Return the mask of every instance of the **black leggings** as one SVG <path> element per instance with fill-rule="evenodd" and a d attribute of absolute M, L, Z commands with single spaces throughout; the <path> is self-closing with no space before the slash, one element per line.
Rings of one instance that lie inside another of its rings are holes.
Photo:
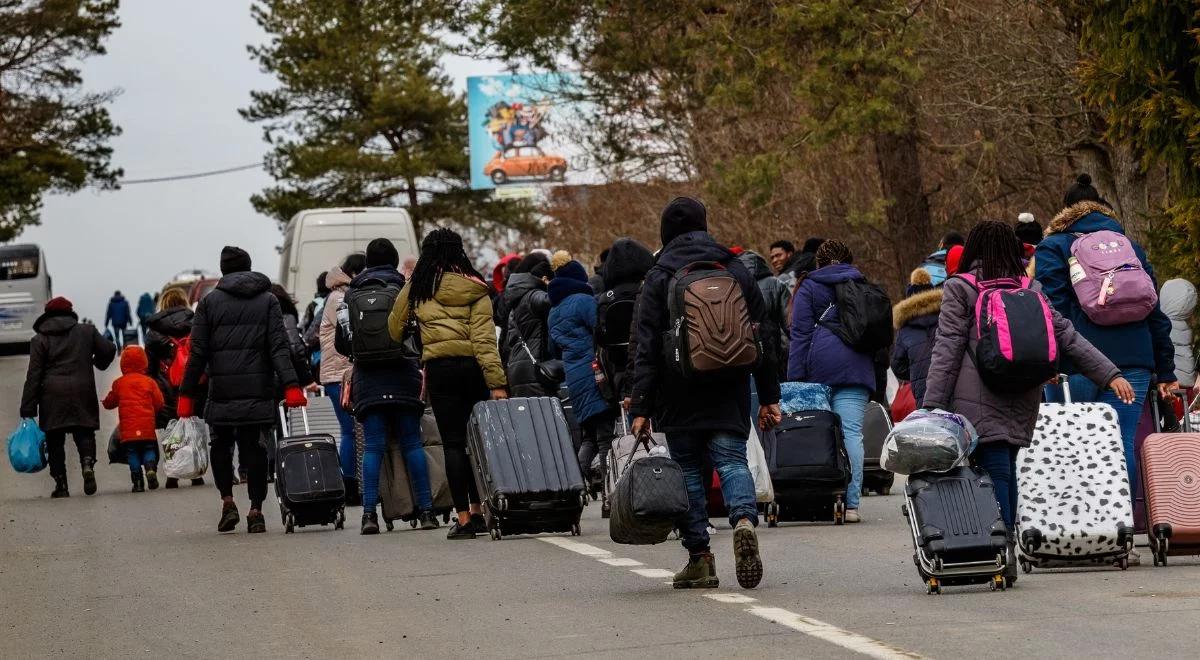
<path fill-rule="evenodd" d="M 247 488 L 252 509 L 260 510 L 267 495 L 267 452 L 261 441 L 264 434 L 269 434 L 272 429 L 270 425 L 253 425 L 231 426 L 221 425 L 212 427 L 211 442 L 211 462 L 214 479 L 222 497 L 232 497 L 234 469 L 233 464 L 233 454 L 235 445 L 238 451 L 240 466 L 246 468 L 248 481 Z"/>
<path fill-rule="evenodd" d="M 447 476 L 455 508 L 459 512 L 468 512 L 470 504 L 480 501 L 472 467 L 466 449 L 468 423 L 475 404 L 488 399 L 490 394 L 481 370 L 474 358 L 453 357 L 430 360 L 425 363 L 427 391 L 441 437 L 446 461 Z"/>
<path fill-rule="evenodd" d="M 66 453 L 65 449 L 66 435 L 70 433 L 77 448 L 81 464 L 88 458 L 94 464 L 96 455 L 95 431 L 91 429 L 80 428 L 62 429 L 46 432 L 46 441 L 50 474 L 54 477 L 66 476 Z"/>

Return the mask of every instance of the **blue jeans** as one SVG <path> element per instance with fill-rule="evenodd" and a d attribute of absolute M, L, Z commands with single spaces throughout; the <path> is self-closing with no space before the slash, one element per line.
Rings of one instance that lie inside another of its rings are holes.
<path fill-rule="evenodd" d="M 365 443 L 363 462 L 363 476 L 361 487 L 364 512 L 374 512 L 378 503 L 378 487 L 383 455 L 387 447 L 389 424 L 394 431 L 405 460 L 417 509 L 423 511 L 432 509 L 432 498 L 426 456 L 423 447 L 420 424 L 421 413 L 407 413 L 395 408 L 383 407 L 367 411 L 362 421 Z"/>
<path fill-rule="evenodd" d="M 341 435 L 339 447 L 339 456 L 343 479 L 357 479 L 356 468 L 357 461 L 354 436 L 354 417 L 341 406 L 342 383 L 330 383 L 324 385 L 326 395 L 332 399 L 334 409 L 341 431 Z"/>
<path fill-rule="evenodd" d="M 1130 497 L 1132 502 L 1138 490 L 1138 467 L 1135 446 L 1136 431 L 1150 387 L 1151 377 L 1149 370 L 1138 368 L 1122 369 L 1122 374 L 1132 385 L 1135 395 L 1135 401 L 1131 404 L 1122 403 L 1110 389 L 1099 387 L 1082 375 L 1073 375 L 1068 378 L 1072 400 L 1076 402 L 1096 402 L 1109 404 L 1116 410 L 1122 439 L 1130 485 Z M 1061 401 L 1061 391 L 1056 399 Z M 1056 391 L 1060 388 L 1050 388 Z"/>
<path fill-rule="evenodd" d="M 840 417 L 845 444 L 851 467 L 852 476 L 846 495 L 846 508 L 851 509 L 858 509 L 860 502 L 863 480 L 864 450 L 862 428 L 865 409 L 871 393 L 867 388 L 856 386 L 836 387 L 832 388 L 831 405 L 832 411 Z"/>
<path fill-rule="evenodd" d="M 742 518 L 749 519 L 756 527 L 758 523 L 756 499 L 753 479 L 748 466 L 746 452 L 747 437 L 722 431 L 712 432 L 679 432 L 667 434 L 667 444 L 672 457 L 681 467 L 687 488 L 689 501 L 689 510 L 679 524 L 683 546 L 693 554 L 709 551 L 708 521 L 705 485 L 708 476 L 701 473 L 706 451 L 720 479 L 722 492 L 729 514 L 730 525 L 734 525 Z"/>
<path fill-rule="evenodd" d="M 994 484 L 994 493 L 998 503 L 1003 521 L 1010 532 L 1015 531 L 1015 516 L 1017 507 L 1018 487 L 1016 476 L 1016 459 L 1020 447 L 1002 441 L 980 444 L 973 453 L 972 457 L 977 466 L 987 472 Z"/>
<path fill-rule="evenodd" d="M 139 441 L 122 442 L 122 448 L 125 452 L 128 464 L 132 474 L 140 477 L 144 466 L 150 469 L 156 469 L 157 461 L 157 445 L 155 441 Z"/>

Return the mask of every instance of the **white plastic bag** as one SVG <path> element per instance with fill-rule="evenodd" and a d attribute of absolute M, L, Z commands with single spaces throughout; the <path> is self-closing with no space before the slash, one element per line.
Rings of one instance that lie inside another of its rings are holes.
<path fill-rule="evenodd" d="M 978 436 L 972 425 L 965 417 L 942 410 L 916 410 L 895 426 L 888 435 L 881 452 L 880 467 L 898 474 L 908 475 L 924 472 L 945 472 L 958 466 L 967 464 L 969 456 L 978 442 Z"/>
<path fill-rule="evenodd" d="M 775 496 L 763 447 L 756 429 L 752 423 L 750 434 L 747 443 L 747 461 L 754 483 L 757 502 L 764 503 L 774 502 Z"/>
<path fill-rule="evenodd" d="M 209 466 L 209 446 L 208 427 L 201 419 L 193 417 L 172 420 L 163 432 L 161 442 L 162 452 L 161 471 L 168 478 L 187 480 L 203 477 Z"/>

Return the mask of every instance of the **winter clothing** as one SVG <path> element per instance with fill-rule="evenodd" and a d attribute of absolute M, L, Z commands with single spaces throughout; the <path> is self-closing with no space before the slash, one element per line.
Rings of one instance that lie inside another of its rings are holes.
<path fill-rule="evenodd" d="M 1114 326 L 1103 326 L 1093 323 L 1080 306 L 1071 283 L 1068 261 L 1072 244 L 1077 240 L 1075 233 L 1090 233 L 1103 230 L 1125 233 L 1108 207 L 1094 202 L 1083 202 L 1062 210 L 1051 222 L 1048 228 L 1049 234 L 1036 249 L 1036 278 L 1043 287 L 1043 292 L 1057 311 L 1074 325 L 1078 332 L 1120 368 L 1142 368 L 1150 370 L 1162 382 L 1174 381 L 1174 348 L 1170 339 L 1171 322 L 1158 306 L 1142 321 Z M 1133 248 L 1147 274 L 1153 279 L 1154 273 L 1140 245 L 1135 242 Z M 1080 368 L 1066 360 L 1061 367 L 1068 374 L 1078 373 Z"/>
<path fill-rule="evenodd" d="M 106 315 L 106 327 L 110 325 L 117 329 L 123 329 L 131 323 L 132 315 L 129 302 L 118 292 L 113 295 L 108 304 Z"/>
<path fill-rule="evenodd" d="M 399 254 L 393 243 L 389 239 L 379 238 L 373 240 L 369 243 L 365 252 L 366 266 L 373 267 L 389 266 L 398 269 L 399 264 Z"/>
<path fill-rule="evenodd" d="M 209 380 L 208 401 L 205 417 L 211 426 L 272 425 L 276 417 L 276 376 L 282 388 L 296 387 L 298 383 L 285 334 L 279 301 L 269 293 L 270 281 L 264 274 L 253 272 L 233 272 L 222 277 L 212 292 L 199 302 L 193 320 L 190 355 L 180 390 L 181 396 L 194 397 L 197 392 L 201 376 L 207 373 Z"/>
<path fill-rule="evenodd" d="M 1172 327 L 1170 335 L 1174 349 L 1174 370 L 1181 387 L 1188 388 L 1193 387 L 1196 382 L 1197 361 L 1193 345 L 1193 334 L 1190 323 L 1197 304 L 1197 292 L 1195 286 L 1183 279 L 1172 279 L 1163 284 L 1160 294 L 1160 306 L 1164 314 L 1170 319 Z"/>
<path fill-rule="evenodd" d="M 155 313 L 155 304 L 152 296 L 148 293 L 143 293 L 139 299 L 136 312 L 139 319 L 140 323 L 145 324 L 149 317 Z"/>
<path fill-rule="evenodd" d="M 773 276 L 769 265 L 763 257 L 752 251 L 745 251 L 737 258 L 755 279 L 764 299 L 766 314 L 760 326 L 760 338 L 763 344 L 764 358 L 772 361 L 780 377 L 786 376 L 787 353 L 789 341 L 788 335 L 790 324 L 788 316 L 788 307 L 790 296 L 787 286 Z"/>
<path fill-rule="evenodd" d="M 931 289 L 906 298 L 893 307 L 893 325 L 896 330 L 895 342 L 891 354 L 891 368 L 897 379 L 910 382 L 918 408 L 925 396 L 927 376 L 938 325 L 943 293 L 942 289 Z"/>
<path fill-rule="evenodd" d="M 47 311 L 34 322 L 35 337 L 31 340 L 29 360 L 20 408 L 20 416 L 24 418 L 38 417 L 42 431 L 94 430 L 99 428 L 99 410 L 93 369 L 105 370 L 112 362 L 117 348 L 102 336 L 93 325 L 79 323 L 74 311 Z"/>
<path fill-rule="evenodd" d="M 595 358 L 593 339 L 596 321 L 596 301 L 589 285 L 584 281 L 579 281 L 564 273 L 575 270 L 570 265 L 578 266 L 580 272 L 584 268 L 573 261 L 559 270 L 561 274 L 551 281 L 551 296 L 554 301 L 556 292 L 563 288 L 559 283 L 570 283 L 573 292 L 556 300 L 549 316 L 549 331 L 555 350 L 562 355 L 566 376 L 566 383 L 576 419 L 582 424 L 610 409 L 596 385 L 592 364 Z"/>
<path fill-rule="evenodd" d="M 680 235 L 691 232 L 707 232 L 706 209 L 702 203 L 694 199 L 686 197 L 677 197 L 666 206 L 661 215 L 660 228 L 660 237 L 662 245 L 666 246 Z"/>
<path fill-rule="evenodd" d="M 628 238 L 617 239 L 610 249 L 603 273 L 604 289 L 610 290 L 622 285 L 629 284 L 640 285 L 647 273 L 655 265 L 655 259 L 650 250 L 636 240 Z"/>
<path fill-rule="evenodd" d="M 190 335 L 194 313 L 189 307 L 179 306 L 157 312 L 146 320 L 146 351 L 149 362 L 147 373 L 156 381 L 163 396 L 165 405 L 158 412 L 156 422 L 158 428 L 164 428 L 171 420 L 176 418 L 178 391 L 170 382 L 166 372 L 176 356 L 176 342 Z M 194 395 L 201 410 L 206 399 L 207 382 L 199 385 Z"/>
<path fill-rule="evenodd" d="M 1038 245 L 1044 237 L 1044 230 L 1042 226 L 1036 222 L 1032 214 L 1026 213 L 1021 213 L 1018 219 L 1018 222 L 1014 229 L 1019 240 L 1024 244 L 1034 246 Z"/>
<path fill-rule="evenodd" d="M 466 451 L 467 426 L 475 404 L 490 398 L 489 384 L 485 382 L 485 376 L 474 356 L 458 356 L 426 360 L 425 365 L 427 392 L 441 438 L 446 461 L 446 471 L 456 511 L 467 511 L 469 503 L 479 501 L 474 471 Z"/>
<path fill-rule="evenodd" d="M 946 260 L 946 271 L 947 277 L 953 276 L 959 272 L 961 258 L 964 251 L 964 246 L 957 245 L 952 247 L 947 251 Z"/>
<path fill-rule="evenodd" d="M 905 291 L 905 298 L 911 297 L 919 293 L 933 289 L 932 277 L 929 272 L 922 267 L 919 267 L 910 274 L 910 282 Z"/>
<path fill-rule="evenodd" d="M 508 307 L 507 328 L 501 334 L 500 352 L 507 366 L 506 374 L 513 396 L 543 396 L 550 395 L 539 382 L 530 353 L 539 361 L 548 359 L 550 355 L 547 321 L 551 306 L 550 301 L 543 282 L 530 272 L 512 274 L 502 297 Z M 522 338 L 529 350 L 529 354 L 520 346 Z"/>
<path fill-rule="evenodd" d="M 280 305 L 284 334 L 288 344 L 291 362 L 297 378 L 298 387 L 304 387 L 314 382 L 309 361 L 309 353 L 299 329 L 299 313 L 295 304 L 289 297 L 278 298 Z"/>
<path fill-rule="evenodd" d="M 112 389 L 102 403 L 108 410 L 117 409 L 119 414 L 118 436 L 121 442 L 156 441 L 156 415 L 165 405 L 164 398 L 157 383 L 147 375 L 148 361 L 145 351 L 139 346 L 129 346 L 122 353 L 120 363 L 122 375 L 113 382 Z"/>
<path fill-rule="evenodd" d="M 241 272 L 249 272 L 252 266 L 249 254 L 243 249 L 233 246 L 225 246 L 222 250 L 220 258 L 220 268 L 222 276 Z"/>
<path fill-rule="evenodd" d="M 359 362 L 354 365 L 352 373 L 351 395 L 354 415 L 361 421 L 366 420 L 368 412 L 375 413 L 377 407 L 391 408 L 395 407 L 404 412 L 420 415 L 424 408 L 421 398 L 421 374 L 416 359 L 400 358 L 394 360 Z M 371 281 L 377 281 L 403 288 L 406 280 L 394 266 L 377 266 L 365 270 L 352 281 L 346 291 L 346 296 Z"/>
<path fill-rule="evenodd" d="M 571 254 L 565 250 L 558 250 L 552 254 L 549 260 L 549 264 L 552 271 L 556 271 L 564 265 L 573 260 Z"/>
<path fill-rule="evenodd" d="M 968 346 L 973 352 L 977 343 L 974 327 L 977 290 L 961 278 L 951 278 L 945 283 L 936 339 L 929 369 L 923 407 L 949 410 L 965 416 L 979 432 L 980 443 L 1003 442 L 1026 447 L 1032 439 L 1043 388 L 1037 387 L 1024 394 L 1003 394 L 994 392 L 984 385 L 973 361 L 967 355 Z M 1121 373 L 1101 352 L 1094 347 L 1074 328 L 1069 320 L 1052 308 L 1052 320 L 1059 352 L 1074 361 L 1088 378 L 1100 386 L 1106 386 Z M 1034 281 L 1030 287 L 1036 291 L 1041 287 Z M 978 268 L 969 271 L 979 277 Z"/>
<path fill-rule="evenodd" d="M 636 354 L 631 413 L 635 416 L 652 417 L 661 431 L 668 433 L 729 433 L 744 437 L 748 436 L 750 428 L 750 374 L 754 375 L 760 402 L 764 405 L 779 403 L 778 380 L 769 363 L 764 361 L 757 369 L 730 369 L 704 376 L 686 379 L 664 361 L 663 335 L 671 321 L 667 306 L 668 288 L 676 271 L 694 262 L 704 261 L 722 264 L 741 286 L 752 322 L 759 323 L 765 318 L 766 308 L 760 291 L 753 278 L 728 250 L 719 244 L 706 232 L 694 231 L 678 235 L 663 248 L 654 267 L 647 273 L 638 305 L 636 325 Z M 669 221 L 664 212 L 664 226 Z M 664 235 L 672 233 L 664 227 Z"/>
<path fill-rule="evenodd" d="M 73 312 L 73 305 L 69 299 L 59 296 L 51 299 L 45 304 L 44 309 L 45 312 Z"/>
<path fill-rule="evenodd" d="M 815 255 L 820 243 L 810 239 L 802 251 L 793 253 L 793 255 L 781 270 L 777 278 L 787 289 L 790 296 L 794 294 L 800 283 L 807 274 L 817 269 Z"/>
<path fill-rule="evenodd" d="M 344 373 L 352 367 L 350 359 L 336 350 L 335 341 L 337 325 L 336 310 L 344 300 L 351 278 L 338 266 L 327 272 L 326 283 L 330 290 L 324 305 L 319 324 L 319 335 L 321 358 L 319 382 L 323 384 L 341 383 Z"/>
<path fill-rule="evenodd" d="M 273 425 L 253 424 L 235 425 L 212 425 L 210 439 L 211 468 L 215 483 L 222 498 L 231 496 L 234 476 L 233 459 L 236 446 L 239 466 L 245 469 L 248 495 L 252 509 L 260 510 L 267 494 L 267 471 L 268 459 L 264 443 L 266 435 L 273 432 Z"/>
<path fill-rule="evenodd" d="M 506 378 L 497 347 L 490 300 L 487 295 L 487 287 L 482 281 L 455 273 L 448 272 L 443 275 L 433 299 L 422 302 L 415 311 L 420 325 L 424 361 L 450 357 L 474 357 L 482 369 L 489 389 L 505 388 Z M 389 332 L 396 341 L 401 341 L 409 312 L 408 298 L 411 287 L 404 287 L 389 317 Z"/>
<path fill-rule="evenodd" d="M 822 384 L 834 387 L 858 386 L 874 392 L 876 386 L 876 378 L 871 355 L 857 352 L 847 344 L 825 324 L 840 324 L 834 286 L 841 282 L 865 279 L 853 265 L 835 263 L 811 272 L 798 289 L 792 304 L 792 313 L 787 380 Z"/>
<path fill-rule="evenodd" d="M 1064 196 L 1063 207 L 1069 207 L 1084 202 L 1093 202 L 1102 204 L 1108 206 L 1107 202 L 1102 198 L 1097 190 L 1092 184 L 1092 180 L 1089 174 L 1085 173 L 1081 173 L 1069 187 Z"/>
<path fill-rule="evenodd" d="M 603 275 L 603 287 L 596 292 L 597 310 L 597 324 L 603 324 L 606 312 L 612 304 L 622 301 L 636 300 L 647 272 L 654 266 L 655 258 L 651 251 L 637 241 L 629 238 L 616 240 L 609 252 Z M 606 371 L 613 380 L 613 391 L 618 402 L 629 394 L 630 379 L 626 377 L 634 372 L 628 367 L 633 363 L 635 343 L 633 339 L 636 311 L 632 315 L 629 327 L 608 329 L 609 337 L 621 337 L 630 343 L 627 347 L 615 346 L 601 349 Z"/>
<path fill-rule="evenodd" d="M 508 254 L 501 258 L 493 269 L 492 276 L 492 285 L 497 294 L 503 293 L 506 288 L 506 269 L 511 262 L 520 260 L 520 255 L 514 254 Z"/>
<path fill-rule="evenodd" d="M 551 305 L 556 306 L 571 295 L 584 294 L 592 297 L 595 293 L 587 283 L 588 278 L 585 270 L 582 265 L 575 261 L 571 261 L 556 270 L 555 278 L 551 281 L 547 288 Z"/>

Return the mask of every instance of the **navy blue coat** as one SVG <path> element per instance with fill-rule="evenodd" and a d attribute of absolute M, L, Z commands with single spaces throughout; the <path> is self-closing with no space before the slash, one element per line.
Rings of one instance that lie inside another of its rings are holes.
<path fill-rule="evenodd" d="M 361 419 L 369 412 L 382 407 L 396 407 L 401 412 L 419 414 L 425 409 L 420 397 L 422 380 L 417 359 L 403 359 L 355 363 L 352 372 L 351 396 L 355 416 Z M 380 280 L 387 284 L 395 284 L 403 288 L 406 279 L 395 268 L 388 266 L 368 268 L 354 278 L 347 289 L 348 295 L 369 280 Z"/>
<path fill-rule="evenodd" d="M 549 330 L 554 352 L 561 355 L 565 368 L 566 382 L 575 416 L 581 423 L 608 410 L 609 406 L 596 385 L 592 366 L 595 356 L 593 339 L 596 320 L 597 305 L 589 285 L 579 281 L 580 286 L 587 290 L 571 294 L 556 303 L 549 315 Z"/>
<path fill-rule="evenodd" d="M 1157 306 L 1145 320 L 1116 326 L 1103 326 L 1093 323 L 1080 306 L 1070 280 L 1068 261 L 1072 244 L 1078 239 L 1073 233 L 1089 233 L 1104 230 L 1125 233 L 1107 206 L 1092 202 L 1081 202 L 1061 211 L 1049 224 L 1046 237 L 1035 252 L 1035 276 L 1042 286 L 1042 291 L 1056 310 L 1073 324 L 1076 330 L 1119 368 L 1140 368 L 1149 370 L 1161 383 L 1174 381 L 1174 349 L 1170 337 L 1171 321 Z M 1133 247 L 1146 272 L 1154 279 L 1154 274 L 1142 248 L 1135 242 Z M 1067 374 L 1079 373 L 1078 368 L 1064 357 L 1060 368 Z"/>
<path fill-rule="evenodd" d="M 897 379 L 911 383 L 915 400 L 919 408 L 925 396 L 926 384 L 938 322 L 943 293 L 941 288 L 918 293 L 896 304 L 893 309 L 893 324 L 897 331 L 891 355 L 891 368 Z"/>
<path fill-rule="evenodd" d="M 128 302 L 122 295 L 114 295 L 108 303 L 106 313 L 106 325 L 110 324 L 117 328 L 122 328 L 130 324 L 131 320 L 131 310 Z"/>
<path fill-rule="evenodd" d="M 815 383 L 836 387 L 861 386 L 873 392 L 877 385 L 872 355 L 857 352 L 845 343 L 828 327 L 817 323 L 821 320 L 834 325 L 839 324 L 834 285 L 840 282 L 865 279 L 855 267 L 844 264 L 833 264 L 810 272 L 793 297 L 788 369 L 788 381 Z"/>

